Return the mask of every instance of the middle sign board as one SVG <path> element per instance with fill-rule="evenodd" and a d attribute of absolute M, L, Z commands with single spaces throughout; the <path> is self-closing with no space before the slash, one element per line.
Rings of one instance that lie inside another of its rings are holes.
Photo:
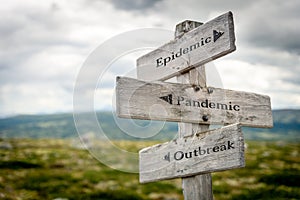
<path fill-rule="evenodd" d="M 229 90 L 217 88 L 202 88 L 196 85 L 162 82 L 158 81 L 154 82 L 147 82 L 131 78 L 123 77 L 117 77 L 116 96 L 116 100 L 117 116 L 125 118 L 131 118 L 149 120 L 162 120 L 178 122 L 209 124 L 228 124 L 239 123 L 243 126 L 269 128 L 273 126 L 270 98 L 265 95 L 261 95 L 253 93 Z"/>

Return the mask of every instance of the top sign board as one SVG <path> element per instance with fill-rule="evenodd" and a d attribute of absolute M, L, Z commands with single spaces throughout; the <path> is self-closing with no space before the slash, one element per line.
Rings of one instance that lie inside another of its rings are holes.
<path fill-rule="evenodd" d="M 150 81 L 155 80 L 165 80 L 173 77 L 181 73 L 220 57 L 232 52 L 236 49 L 235 44 L 234 26 L 232 13 L 228 12 L 188 32 L 178 39 L 173 40 L 157 49 L 141 57 L 137 61 L 137 75 L 138 79 L 146 80 Z"/>

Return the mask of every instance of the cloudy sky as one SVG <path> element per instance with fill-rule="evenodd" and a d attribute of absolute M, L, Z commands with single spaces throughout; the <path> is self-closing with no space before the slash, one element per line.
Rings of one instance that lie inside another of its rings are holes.
<path fill-rule="evenodd" d="M 134 74 L 135 64 L 135 59 L 140 55 L 159 45 L 152 41 L 171 40 L 175 25 L 186 19 L 205 22 L 226 12 L 232 11 L 234 16 L 236 41 L 237 50 L 230 54 L 213 62 L 213 66 L 220 75 L 223 88 L 240 90 L 270 95 L 273 109 L 286 108 L 300 108 L 300 0 L 265 0 L 245 1 L 231 0 L 227 1 L 203 0 L 155 0 L 151 1 L 133 0 L 45 0 L 41 1 L 33 0 L 13 0 L 7 1 L 1 0 L 0 13 L 0 116 L 7 116 L 19 114 L 53 113 L 60 112 L 72 112 L 74 87 L 85 64 L 91 61 L 98 69 L 105 69 L 103 73 L 99 71 L 93 75 L 98 77 L 98 84 L 97 88 L 91 84 L 81 88 L 82 96 L 86 95 L 83 89 L 89 90 L 95 97 L 94 109 L 111 109 L 115 76 Z M 115 50 L 135 48 L 125 54 Z M 135 30 L 149 28 L 144 35 Z M 143 38 L 135 42 L 137 34 Z M 148 41 L 148 43 L 142 44 L 138 41 Z M 98 49 L 97 55 L 90 57 Z M 159 35 L 163 38 L 155 38 Z M 150 33 L 155 32 L 156 36 Z M 110 58 L 114 60 L 104 60 Z M 161 29 L 162 33 L 158 34 Z"/>

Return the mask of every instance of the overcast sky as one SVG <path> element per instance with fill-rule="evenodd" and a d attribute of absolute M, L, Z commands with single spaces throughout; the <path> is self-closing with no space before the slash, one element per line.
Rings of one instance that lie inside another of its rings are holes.
<path fill-rule="evenodd" d="M 77 77 L 83 65 L 94 50 L 110 39 L 136 29 L 147 28 L 155 28 L 165 30 L 172 33 L 176 24 L 186 19 L 205 22 L 226 12 L 233 11 L 237 51 L 212 62 L 221 77 L 222 86 L 227 89 L 240 90 L 270 95 L 273 109 L 286 108 L 300 108 L 300 0 L 267 0 L 247 1 L 231 0 L 227 1 L 201 0 L 146 0 L 75 0 L 71 1 L 57 0 L 28 0 L 24 1 L 18 0 L 1 1 L 0 14 L 0 116 L 6 116 L 18 114 L 26 114 L 68 112 L 73 111 L 73 92 Z M 115 76 L 134 73 L 135 58 L 146 49 L 137 52 L 118 56 L 111 68 L 101 79 L 102 83 L 96 90 L 92 90 L 95 94 L 95 109 L 111 109 Z M 101 68 L 107 55 L 115 55 L 112 49 L 108 49 L 95 62 Z M 135 43 L 134 37 L 128 37 L 125 42 L 116 44 L 122 46 L 126 43 Z M 155 37 L 150 34 L 144 34 L 145 40 Z"/>

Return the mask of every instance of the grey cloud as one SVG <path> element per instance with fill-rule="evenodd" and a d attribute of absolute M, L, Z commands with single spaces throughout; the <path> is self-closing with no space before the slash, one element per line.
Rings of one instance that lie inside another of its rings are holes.
<path fill-rule="evenodd" d="M 300 41 L 299 37 L 300 29 L 300 11 L 299 13 L 300 6 L 300 2 L 295 0 L 293 1 L 276 1 L 272 2 L 262 1 L 262 4 L 256 5 L 247 12 L 246 11 L 243 19 L 243 23 L 240 24 L 243 29 L 241 31 L 243 35 L 242 38 L 244 42 L 256 47 L 275 49 L 292 53 L 300 55 Z"/>
<path fill-rule="evenodd" d="M 272 22 L 264 22 L 260 21 L 259 23 L 261 24 L 252 26 L 253 30 L 258 30 L 247 36 L 247 42 L 254 46 L 254 45 L 265 48 L 272 48 L 285 51 L 292 53 L 300 54 L 300 42 L 299 35 L 300 27 L 300 23 L 299 23 L 294 26 L 299 27 L 299 30 L 297 30 L 293 27 L 284 24 L 276 26 L 276 25 L 270 27 L 269 24 L 272 24 Z"/>
<path fill-rule="evenodd" d="M 252 5 L 255 1 L 249 1 L 231 0 L 227 0 L 226 3 L 218 0 L 214 0 L 204 1 L 194 0 L 193 3 L 195 6 L 196 4 L 198 8 L 202 10 L 213 11 L 220 11 L 225 12 L 230 10 L 243 9 L 248 7 Z"/>
<path fill-rule="evenodd" d="M 4 12 L 0 13 L 0 64 L 0 82 L 2 85 L 6 83 L 15 83 L 34 82 L 57 81 L 66 80 L 66 77 L 62 77 L 58 75 L 52 76 L 45 73 L 45 67 L 49 67 L 50 63 L 48 66 L 44 66 L 46 62 L 53 63 L 51 58 L 44 59 L 40 66 L 36 67 L 35 70 L 29 68 L 31 64 L 33 66 L 39 63 L 32 63 L 32 60 L 35 60 L 39 53 L 44 52 L 49 52 L 49 48 L 61 46 L 68 46 L 72 49 L 72 53 L 74 53 L 74 49 L 84 47 L 86 45 L 68 38 L 69 26 L 64 20 L 63 14 L 58 13 L 59 9 L 57 5 L 49 4 L 48 8 L 39 9 L 35 8 L 29 9 L 23 9 L 21 5 L 13 10 L 16 12 Z M 59 68 L 60 63 L 56 65 L 51 67 Z M 72 80 L 69 76 L 68 80 Z"/>
<path fill-rule="evenodd" d="M 57 5 L 50 4 L 48 9 L 26 9 L 18 8 L 15 12 L 1 13 L 0 24 L 0 35 L 1 39 L 0 44 L 1 49 L 6 49 L 4 50 L 12 49 L 16 50 L 17 49 L 23 48 L 30 52 L 33 48 L 38 48 L 37 50 L 45 46 L 63 45 L 76 46 L 80 46 L 84 45 L 74 41 L 70 40 L 68 37 L 71 27 L 67 22 L 65 18 L 64 13 L 60 13 Z"/>
<path fill-rule="evenodd" d="M 157 2 L 162 1 L 160 0 L 113 0 L 111 1 L 115 8 L 123 10 L 134 11 L 143 11 L 154 7 Z"/>
<path fill-rule="evenodd" d="M 299 92 L 300 90 L 299 86 L 300 84 L 299 75 L 294 73 L 292 74 L 288 77 L 287 78 L 283 78 L 282 81 L 290 83 L 292 85 L 298 86 L 297 87 Z"/>
<path fill-rule="evenodd" d="M 161 2 L 155 7 L 162 16 L 163 21 L 167 21 L 174 26 L 177 23 L 185 19 L 190 19 L 204 22 L 209 20 L 213 17 L 230 10 L 233 11 L 236 30 L 237 39 L 244 44 L 260 48 L 265 48 L 281 50 L 296 54 L 300 54 L 300 41 L 299 37 L 300 29 L 300 1 L 296 0 L 291 0 L 287 1 L 277 0 L 270 1 L 266 0 L 248 1 L 230 0 L 223 3 L 214 0 L 206 1 L 193 0 L 184 2 L 175 0 L 173 1 L 165 1 Z"/>

